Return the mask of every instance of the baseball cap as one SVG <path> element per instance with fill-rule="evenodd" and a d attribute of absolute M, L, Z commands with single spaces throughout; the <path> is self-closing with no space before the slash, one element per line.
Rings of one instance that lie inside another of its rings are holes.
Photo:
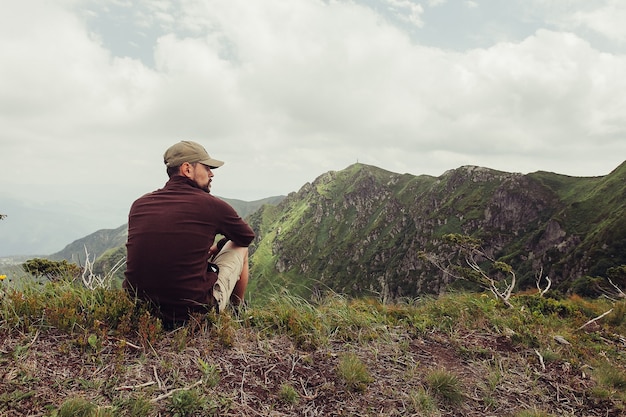
<path fill-rule="evenodd" d="M 193 141 L 181 141 L 167 149 L 164 155 L 164 162 L 167 167 L 176 167 L 181 165 L 185 162 L 194 163 L 198 162 L 208 166 L 211 168 L 217 168 L 223 165 L 223 161 L 218 160 L 211 158 L 203 146 Z"/>

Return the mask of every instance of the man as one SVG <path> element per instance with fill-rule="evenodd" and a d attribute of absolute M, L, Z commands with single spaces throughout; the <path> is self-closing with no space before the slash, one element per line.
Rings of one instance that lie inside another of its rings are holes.
<path fill-rule="evenodd" d="M 205 312 L 213 307 L 223 311 L 230 301 L 234 306 L 242 302 L 248 281 L 248 247 L 255 237 L 254 232 L 239 216 L 231 206 L 210 194 L 213 171 L 225 163 L 211 158 L 203 146 L 191 141 L 182 141 L 168 148 L 164 155 L 164 161 L 169 179 L 163 188 L 142 196 L 132 204 L 129 215 L 127 249 L 127 267 L 123 287 L 140 298 L 151 301 L 158 309 L 166 324 L 184 323 L 191 312 Z M 224 236 L 219 245 L 213 244 L 217 234 Z"/>

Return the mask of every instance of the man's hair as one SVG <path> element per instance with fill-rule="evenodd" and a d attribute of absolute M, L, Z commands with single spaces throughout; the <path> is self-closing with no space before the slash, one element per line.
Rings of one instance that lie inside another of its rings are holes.
<path fill-rule="evenodd" d="M 180 165 L 178 166 L 167 167 L 166 170 L 167 174 L 169 178 L 173 177 L 173 176 L 178 174 L 180 169 Z"/>
<path fill-rule="evenodd" d="M 178 175 L 182 164 L 174 167 L 167 167 L 166 170 L 168 177 L 170 178 L 175 175 Z M 199 162 L 194 162 L 189 164 L 191 165 L 195 168 L 198 163 Z"/>

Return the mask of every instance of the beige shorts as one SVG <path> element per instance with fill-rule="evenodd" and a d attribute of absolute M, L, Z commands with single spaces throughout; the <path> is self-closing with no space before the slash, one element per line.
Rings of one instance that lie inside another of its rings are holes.
<path fill-rule="evenodd" d="M 218 265 L 219 268 L 218 279 L 213 288 L 213 294 L 219 306 L 219 311 L 224 311 L 229 302 L 232 293 L 235 286 L 239 280 L 242 271 L 245 258 L 245 254 L 248 249 L 240 247 L 231 247 L 227 244 L 215 257 L 212 262 Z"/>

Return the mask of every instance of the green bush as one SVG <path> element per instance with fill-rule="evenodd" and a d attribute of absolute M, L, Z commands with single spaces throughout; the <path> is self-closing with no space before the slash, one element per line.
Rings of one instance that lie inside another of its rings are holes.
<path fill-rule="evenodd" d="M 571 317 L 575 312 L 575 308 L 566 300 L 558 300 L 547 297 L 539 297 L 535 295 L 526 296 L 515 297 L 532 312 L 536 314 L 540 314 L 546 316 L 556 315 L 562 318 Z"/>
<path fill-rule="evenodd" d="M 24 271 L 36 277 L 45 277 L 51 281 L 66 280 L 73 280 L 82 275 L 82 268 L 74 263 L 70 263 L 66 260 L 58 261 L 53 261 L 39 258 L 35 258 L 26 261 L 22 266 Z"/>

